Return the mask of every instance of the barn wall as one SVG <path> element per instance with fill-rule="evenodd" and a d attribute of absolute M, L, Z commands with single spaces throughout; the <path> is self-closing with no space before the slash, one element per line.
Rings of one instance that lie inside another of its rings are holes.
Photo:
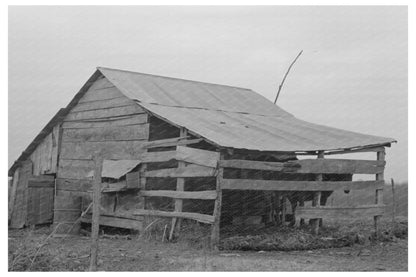
<path fill-rule="evenodd" d="M 86 175 L 95 168 L 92 159 L 94 152 L 101 149 L 105 150 L 105 158 L 110 159 L 130 159 L 139 158 L 139 154 L 143 152 L 142 146 L 143 142 L 148 140 L 149 132 L 149 127 L 147 123 L 148 116 L 142 108 L 137 105 L 134 101 L 126 97 L 105 78 L 101 78 L 94 83 L 65 118 L 62 127 L 62 142 L 59 160 L 59 166 L 57 177 L 67 179 L 86 179 Z"/>
<path fill-rule="evenodd" d="M 38 176 L 44 174 L 51 174 L 56 173 L 57 169 L 58 148 L 59 134 L 59 124 L 53 128 L 51 133 L 43 139 L 43 140 L 37 147 L 30 156 L 30 160 L 32 161 L 33 165 L 33 175 Z"/>

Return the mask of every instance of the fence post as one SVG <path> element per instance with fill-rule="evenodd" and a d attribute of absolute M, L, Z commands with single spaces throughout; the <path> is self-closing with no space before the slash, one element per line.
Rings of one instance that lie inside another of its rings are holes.
<path fill-rule="evenodd" d="M 321 202 L 321 191 L 314 193 L 312 204 L 312 206 L 314 206 L 319 207 Z M 318 234 L 319 230 L 320 221 L 322 221 L 318 218 L 312 220 L 312 229 L 314 234 Z M 323 179 L 323 174 L 317 174 L 316 176 L 316 180 L 318 181 L 322 181 Z M 324 157 L 324 153 L 323 151 L 319 151 L 318 154 L 318 159 L 323 159 Z"/>
<path fill-rule="evenodd" d="M 99 224 L 100 210 L 101 183 L 102 168 L 103 160 L 101 154 L 95 154 L 94 157 L 95 166 L 94 175 L 93 199 L 92 225 L 91 236 L 91 245 L 90 260 L 90 264 L 89 271 L 97 271 L 98 247 Z"/>
<path fill-rule="evenodd" d="M 176 217 L 172 219 L 172 223 L 169 238 L 170 242 L 173 239 L 174 235 L 175 229 L 179 232 L 181 224 L 181 218 L 176 218 Z M 185 178 L 177 178 L 177 182 L 176 189 L 178 191 L 184 191 L 185 182 Z M 178 212 L 182 212 L 183 208 L 183 200 L 181 199 L 175 199 L 175 211 Z M 180 128 L 180 137 L 186 137 L 187 135 L 187 131 L 184 127 Z M 178 161 L 178 168 L 182 168 L 186 166 L 185 162 L 181 161 Z"/>
<path fill-rule="evenodd" d="M 218 250 L 218 248 L 220 240 L 220 219 L 221 215 L 222 195 L 222 191 L 221 184 L 223 179 L 223 175 L 224 169 L 223 167 L 218 166 L 218 173 L 216 179 L 216 189 L 217 197 L 215 201 L 213 216 L 214 216 L 214 222 L 212 226 L 211 239 L 211 249 L 216 250 Z M 224 155 L 222 152 L 220 155 L 220 160 L 224 160 Z"/>
<path fill-rule="evenodd" d="M 383 193 L 384 183 L 383 186 L 381 189 L 377 188 L 375 192 L 375 204 L 377 205 L 381 205 L 383 202 Z M 378 216 L 374 216 L 374 224 L 376 238 L 378 236 L 379 228 L 379 220 L 381 216 L 379 214 Z M 378 152 L 377 153 L 377 160 L 380 161 L 385 161 L 385 150 L 383 146 L 383 150 Z M 384 169 L 383 172 L 376 174 L 376 180 L 380 181 L 384 181 Z"/>

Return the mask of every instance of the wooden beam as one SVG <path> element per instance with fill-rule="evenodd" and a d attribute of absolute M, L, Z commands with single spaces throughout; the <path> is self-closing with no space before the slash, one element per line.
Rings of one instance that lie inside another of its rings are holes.
<path fill-rule="evenodd" d="M 179 221 L 178 224 L 177 229 L 180 230 L 180 225 L 181 223 L 179 219 L 175 217 L 172 220 L 171 228 L 169 238 L 170 242 L 173 238 L 177 221 Z M 176 189 L 179 192 L 184 192 L 185 180 L 183 177 L 179 177 L 181 178 L 177 178 L 177 182 Z M 183 199 L 175 199 L 175 211 L 178 212 L 182 212 L 183 203 Z M 175 170 L 180 171 L 185 171 L 186 165 L 183 161 L 179 161 L 178 164 L 178 168 Z M 180 131 L 180 137 L 187 137 L 187 130 L 181 126 Z"/>
<path fill-rule="evenodd" d="M 329 155 L 344 154 L 353 153 L 370 152 L 378 152 L 385 149 L 382 146 L 381 147 L 359 148 L 361 149 L 347 149 L 341 150 L 329 151 L 325 152 L 325 155 Z"/>
<path fill-rule="evenodd" d="M 222 189 L 239 190 L 258 190 L 281 191 L 324 191 L 347 190 L 376 189 L 374 188 L 382 187 L 384 183 L 383 181 L 292 181 L 270 180 L 262 180 L 240 179 L 223 179 L 222 184 Z"/>
<path fill-rule="evenodd" d="M 128 229 L 138 230 L 142 230 L 143 226 L 143 222 L 138 220 L 128 218 L 124 218 L 105 215 L 100 215 L 99 219 L 99 223 L 100 225 L 109 226 Z M 88 215 L 88 214 L 81 218 L 81 222 L 87 223 L 91 223 L 91 215 Z"/>
<path fill-rule="evenodd" d="M 317 159 L 309 159 L 287 162 L 290 163 L 299 164 L 299 168 L 296 171 L 296 173 L 305 173 L 344 174 L 373 174 L 381 172 L 384 170 L 385 162 L 380 161 L 364 160 L 333 159 L 326 159 L 321 158 Z"/>
<path fill-rule="evenodd" d="M 143 191 L 140 191 L 139 195 L 141 196 L 150 197 L 166 197 L 178 199 L 196 199 L 211 200 L 215 200 L 217 196 L 217 192 L 215 190 L 203 191 L 179 191 L 159 190 L 147 190 Z"/>
<path fill-rule="evenodd" d="M 138 215 L 152 216 L 159 217 L 177 217 L 196 220 L 197 221 L 210 224 L 214 222 L 214 217 L 210 215 L 196 213 L 182 212 L 171 212 L 167 211 L 149 210 L 145 210 L 140 209 L 132 211 L 133 214 Z"/>
<path fill-rule="evenodd" d="M 375 174 L 383 171 L 384 169 L 385 162 L 378 161 L 364 160 L 329 159 L 305 159 L 303 160 L 283 162 L 267 162 L 243 160 L 224 160 L 220 162 L 220 167 L 232 168 L 251 169 L 260 170 L 275 171 L 293 173 L 304 173 L 351 174 L 355 173 L 358 174 Z"/>
<path fill-rule="evenodd" d="M 301 167 L 299 164 L 289 162 L 285 163 L 281 162 L 267 162 L 259 161 L 241 160 L 237 160 L 233 159 L 235 160 L 222 160 L 218 163 L 220 167 L 229 168 L 249 169 L 262 170 L 275 171 L 290 172 L 296 172 L 297 169 Z"/>
<path fill-rule="evenodd" d="M 195 177 L 207 177 L 214 176 L 215 172 L 214 168 L 207 167 L 196 165 L 188 165 L 190 166 L 183 167 L 163 169 L 148 171 L 144 173 L 145 178 L 146 177 L 170 177 L 174 178 Z M 178 163 L 182 163 L 184 162 L 180 162 Z"/>
<path fill-rule="evenodd" d="M 101 181 L 103 158 L 100 154 L 96 154 L 94 158 L 95 165 L 94 176 L 93 204 L 92 222 L 91 241 L 90 267 L 89 268 L 90 271 L 97 271 L 98 249 L 99 222 L 100 212 L 101 183 Z"/>
<path fill-rule="evenodd" d="M 312 206 L 316 207 L 320 207 L 321 197 L 321 191 L 318 191 L 314 193 L 312 202 Z M 320 219 L 319 218 L 315 218 L 310 220 L 312 227 L 312 229 L 314 234 L 318 234 L 319 230 L 319 223 Z M 324 153 L 323 151 L 319 151 L 318 153 L 318 157 L 317 161 L 322 161 L 324 158 Z M 316 175 L 316 179 L 319 183 L 320 182 L 323 180 L 323 174 L 318 174 Z"/>
<path fill-rule="evenodd" d="M 177 154 L 176 159 L 182 161 L 204 166 L 216 168 L 217 166 L 218 161 L 220 158 L 220 153 L 218 152 L 203 150 L 189 147 L 179 146 L 177 148 Z"/>
<path fill-rule="evenodd" d="M 383 197 L 384 177 L 384 171 L 380 172 L 381 173 L 376 174 L 376 180 L 383 183 L 383 186 L 380 188 L 376 188 L 375 193 L 375 204 L 378 205 L 382 205 L 383 203 Z M 382 215 L 374 215 L 374 225 L 376 236 L 378 235 L 379 229 L 379 220 L 381 216 Z M 378 152 L 377 153 L 377 161 L 384 162 L 385 162 L 385 151 L 383 147 L 383 150 Z"/>
<path fill-rule="evenodd" d="M 330 219 L 340 219 L 363 218 L 368 217 L 379 216 L 383 214 L 385 206 L 383 205 L 367 205 L 369 206 L 345 207 L 333 207 L 329 206 L 311 207 L 298 207 L 295 212 L 297 218 L 298 217 L 309 219 L 321 218 Z"/>
<path fill-rule="evenodd" d="M 213 216 L 214 220 L 212 227 L 211 234 L 211 249 L 218 250 L 219 245 L 220 241 L 220 219 L 221 215 L 222 197 L 222 192 L 223 186 L 222 184 L 224 180 L 223 178 L 224 168 L 220 167 L 219 166 L 216 182 L 216 189 L 217 197 L 214 206 Z M 223 160 L 224 158 L 224 153 L 220 153 L 219 160 Z"/>
<path fill-rule="evenodd" d="M 173 138 L 158 140 L 146 142 L 143 147 L 146 148 L 166 147 L 173 146 L 183 145 L 194 144 L 199 142 L 203 140 L 202 138 L 195 139 L 189 140 L 185 139 L 188 137 L 176 137 L 178 138 Z"/>

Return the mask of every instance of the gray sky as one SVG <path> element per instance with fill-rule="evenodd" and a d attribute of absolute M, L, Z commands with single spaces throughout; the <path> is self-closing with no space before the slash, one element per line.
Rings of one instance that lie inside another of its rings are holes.
<path fill-rule="evenodd" d="M 226 7 L 50 7 L 9 7 L 9 166 L 60 108 L 65 107 L 98 66 L 104 66 L 168 76 L 250 88 L 271 100 L 275 97 L 278 85 L 289 64 L 300 50 L 304 52 L 288 77 L 278 102 L 280 106 L 300 118 L 316 123 L 364 133 L 395 138 L 399 142 L 387 150 L 386 178 L 394 177 L 398 182 L 407 180 L 408 141 L 407 118 L 407 7 L 290 7 L 286 6 Z M 365 154 L 358 157 L 374 159 L 375 154 Z"/>

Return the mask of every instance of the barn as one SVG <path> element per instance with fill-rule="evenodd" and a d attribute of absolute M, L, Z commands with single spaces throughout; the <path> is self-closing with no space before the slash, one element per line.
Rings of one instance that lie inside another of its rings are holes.
<path fill-rule="evenodd" d="M 8 173 L 12 180 L 9 204 L 9 224 L 11 228 L 52 223 L 63 232 L 78 232 L 80 222 L 91 222 L 91 197 L 95 174 L 100 173 L 101 191 L 100 224 L 141 231 L 151 217 L 172 217 L 171 237 L 178 233 L 181 220 L 195 220 L 212 226 L 211 241 L 214 246 L 219 244 L 220 227 L 230 224 L 251 224 L 255 221 L 260 224 L 304 224 L 307 219 L 317 232 L 322 218 L 367 217 L 375 221 L 376 229 L 379 217 L 383 214 L 382 192 L 385 161 L 385 147 L 390 147 L 394 139 L 357 133 L 310 123 L 299 119 L 250 89 L 227 86 L 99 67 L 65 108 L 59 110 L 10 168 Z M 334 190 L 346 190 L 374 190 L 375 201 L 364 206 L 328 206 L 325 201 Z M 335 154 L 348 154 L 358 152 L 375 152 L 374 160 L 361 160 L 330 158 Z M 369 174 L 374 176 L 373 180 L 359 181 L 353 180 L 353 174 Z"/>

